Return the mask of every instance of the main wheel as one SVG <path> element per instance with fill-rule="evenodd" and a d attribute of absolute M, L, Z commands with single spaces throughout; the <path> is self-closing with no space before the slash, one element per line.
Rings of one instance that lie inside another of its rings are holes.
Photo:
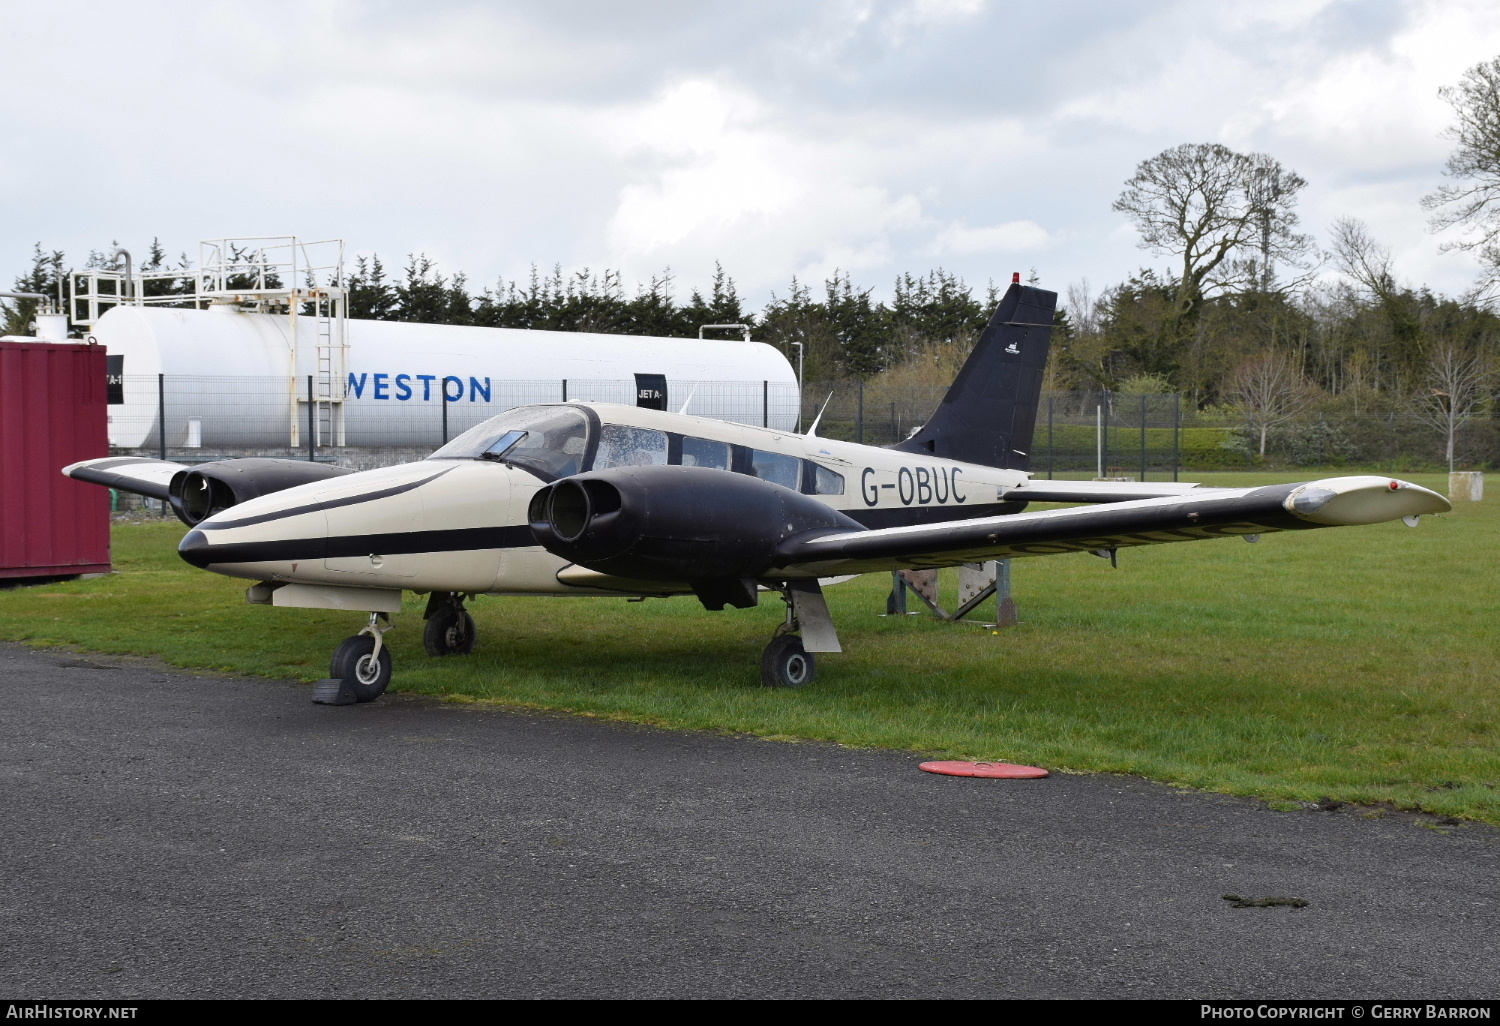
<path fill-rule="evenodd" d="M 389 648 L 382 646 L 378 656 L 373 656 L 375 641 L 370 635 L 356 635 L 346 639 L 338 646 L 331 660 L 329 677 L 345 680 L 359 702 L 369 702 L 381 695 L 389 684 L 392 674 L 392 661 Z"/>
<path fill-rule="evenodd" d="M 476 629 L 472 616 L 460 606 L 446 605 L 437 610 L 427 619 L 423 637 L 425 650 L 430 656 L 464 655 L 470 653 L 474 647 Z"/>
<path fill-rule="evenodd" d="M 800 687 L 812 683 L 816 673 L 816 663 L 813 655 L 805 651 L 801 638 L 790 634 L 774 637 L 764 650 L 761 662 L 761 677 L 763 685 L 769 687 Z"/>

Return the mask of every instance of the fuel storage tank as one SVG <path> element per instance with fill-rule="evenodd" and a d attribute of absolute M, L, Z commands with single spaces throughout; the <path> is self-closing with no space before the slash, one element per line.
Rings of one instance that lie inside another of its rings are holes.
<path fill-rule="evenodd" d="M 215 447 L 287 446 L 293 424 L 308 425 L 308 377 L 321 396 L 323 379 L 336 379 L 342 400 L 343 444 L 358 446 L 440 444 L 439 422 L 450 437 L 496 413 L 516 405 L 567 400 L 636 403 L 644 381 L 662 408 L 677 410 L 687 401 L 689 413 L 789 430 L 795 425 L 799 403 L 797 377 L 785 357 L 771 345 L 734 339 L 686 339 L 361 320 L 344 320 L 347 348 L 329 358 L 333 322 L 287 315 L 247 312 L 228 304 L 202 310 L 120 305 L 102 314 L 87 340 L 102 344 L 111 356 L 110 444 L 130 448 L 158 444 L 159 409 L 166 408 L 165 445 Z M 321 445 L 333 443 L 331 424 L 315 429 Z"/>

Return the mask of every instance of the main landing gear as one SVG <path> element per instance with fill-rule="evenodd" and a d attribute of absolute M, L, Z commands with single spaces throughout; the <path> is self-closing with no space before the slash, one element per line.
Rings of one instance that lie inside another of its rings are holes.
<path fill-rule="evenodd" d="M 786 606 L 786 617 L 763 652 L 761 663 L 761 682 L 766 687 L 802 687 L 812 682 L 816 676 L 815 652 L 840 652 L 841 648 L 818 580 L 788 581 L 781 593 Z"/>
<path fill-rule="evenodd" d="M 464 608 L 464 595 L 452 592 L 433 592 L 430 596 L 424 616 L 426 620 L 423 637 L 424 647 L 428 655 L 436 657 L 468 654 L 474 649 L 476 630 L 473 618 Z"/>

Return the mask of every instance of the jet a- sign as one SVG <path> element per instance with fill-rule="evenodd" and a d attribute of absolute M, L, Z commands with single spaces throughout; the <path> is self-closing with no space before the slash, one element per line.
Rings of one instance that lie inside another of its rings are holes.
<path fill-rule="evenodd" d="M 93 459 L 64 469 L 72 477 L 167 500 L 191 528 L 180 544 L 181 557 L 197 567 L 258 582 L 246 594 L 252 603 L 368 612 L 368 626 L 336 648 L 329 678 L 343 682 L 321 700 L 372 700 L 388 686 L 393 662 L 381 639 L 406 590 L 427 594 L 425 646 L 434 655 L 468 653 L 476 637 L 464 600 L 478 594 L 613 596 L 695 595 L 707 609 L 755 607 L 762 590 L 779 592 L 788 616 L 764 652 L 761 679 L 769 686 L 801 686 L 814 678 L 814 653 L 840 652 L 819 579 L 880 571 L 1380 522 L 1447 511 L 1448 500 L 1425 488 L 1385 477 L 1357 476 L 1247 489 L 1206 489 L 1187 484 L 1037 481 L 1026 471 L 1056 295 L 1017 283 L 1011 286 L 944 400 L 923 428 L 902 444 L 879 448 L 788 433 L 651 409 L 596 403 L 568 403 L 516 408 L 475 427 L 418 463 L 356 473 L 293 460 L 232 459 L 195 467 L 144 458 Z M 1030 501 L 1092 504 L 1038 512 L 1022 512 Z"/>

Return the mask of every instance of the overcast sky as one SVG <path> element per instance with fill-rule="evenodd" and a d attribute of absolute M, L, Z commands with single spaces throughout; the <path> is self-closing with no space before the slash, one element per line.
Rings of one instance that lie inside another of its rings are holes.
<path fill-rule="evenodd" d="M 1138 248 L 1132 228 L 1109 207 L 1137 163 L 1176 143 L 1213 141 L 1274 156 L 1309 181 L 1298 212 L 1322 244 L 1334 217 L 1357 216 L 1394 249 L 1400 277 L 1455 295 L 1471 281 L 1474 263 L 1427 232 L 1419 198 L 1441 183 L 1451 111 L 1436 93 L 1474 63 L 1500 55 L 1500 22 L 1493 1 L 997 2 L 966 0 L 663 2 L 183 2 L 82 3 L 0 0 L 0 280 L 24 271 L 35 241 L 77 260 L 115 238 L 139 254 L 153 236 L 196 259 L 198 239 L 229 235 L 335 236 L 394 265 L 415 250 L 482 285 L 537 264 L 620 268 L 631 283 L 670 266 L 682 290 L 705 286 L 717 258 L 755 306 L 794 275 L 814 281 L 841 267 L 884 296 L 895 274 L 942 266 L 977 284 L 1035 267 L 1043 285 L 1060 289 L 1087 277 L 1096 289 L 1164 260 Z"/>

